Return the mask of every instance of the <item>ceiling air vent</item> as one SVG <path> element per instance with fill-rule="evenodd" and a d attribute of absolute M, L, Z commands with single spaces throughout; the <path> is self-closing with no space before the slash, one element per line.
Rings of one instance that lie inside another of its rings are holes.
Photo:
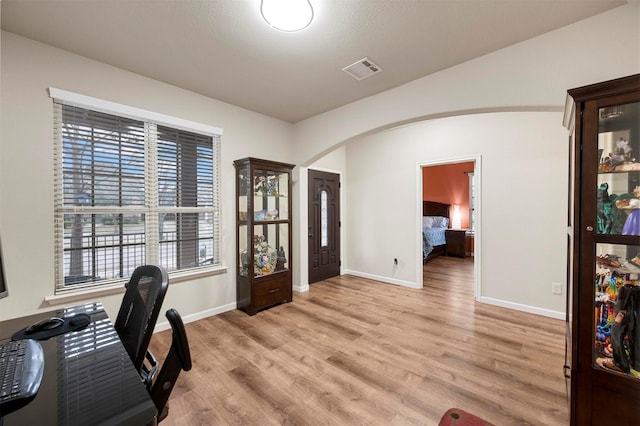
<path fill-rule="evenodd" d="M 362 80 L 378 72 L 382 71 L 382 69 L 367 58 L 364 58 L 342 69 L 345 72 L 353 77 L 357 80 Z"/>

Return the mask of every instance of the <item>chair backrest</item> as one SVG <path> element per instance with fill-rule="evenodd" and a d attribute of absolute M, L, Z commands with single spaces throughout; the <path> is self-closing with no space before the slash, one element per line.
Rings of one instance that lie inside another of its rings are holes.
<path fill-rule="evenodd" d="M 136 369 L 141 372 L 149 344 L 168 286 L 168 273 L 163 267 L 155 265 L 144 265 L 136 268 L 126 286 L 126 291 L 114 326 Z"/>
<path fill-rule="evenodd" d="M 192 366 L 189 346 L 186 333 L 183 322 L 178 312 L 173 308 L 166 311 L 166 316 L 172 328 L 172 343 L 169 351 L 154 383 L 151 389 L 151 397 L 156 407 L 158 414 L 158 423 L 167 416 L 166 404 L 179 375 L 182 370 L 189 371 Z"/>

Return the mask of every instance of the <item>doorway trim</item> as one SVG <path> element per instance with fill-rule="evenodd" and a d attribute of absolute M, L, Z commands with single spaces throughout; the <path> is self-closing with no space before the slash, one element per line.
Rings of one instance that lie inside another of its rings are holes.
<path fill-rule="evenodd" d="M 474 232 L 474 299 L 479 301 L 482 295 L 481 289 L 482 231 L 482 179 L 481 154 L 475 155 L 442 159 L 417 163 L 416 169 L 417 189 L 415 210 L 417 219 L 416 224 L 416 277 L 418 277 L 418 288 L 423 288 L 423 281 L 422 242 L 422 205 L 423 189 L 422 168 L 427 167 L 468 162 L 474 161 L 474 170 L 476 197 L 475 204 L 476 222 Z"/>

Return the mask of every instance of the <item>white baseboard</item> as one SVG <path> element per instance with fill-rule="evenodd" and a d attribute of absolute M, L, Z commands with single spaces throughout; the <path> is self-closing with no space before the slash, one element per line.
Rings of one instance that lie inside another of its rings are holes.
<path fill-rule="evenodd" d="M 350 270 L 344 270 L 342 274 L 347 274 L 374 280 L 396 285 L 417 289 L 422 288 L 422 287 L 413 282 L 405 281 L 391 278 L 382 276 L 379 276 L 362 272 Z"/>
<path fill-rule="evenodd" d="M 296 292 L 308 292 L 310 287 L 309 288 L 309 284 L 304 284 L 306 285 L 298 286 L 295 285 L 291 288 Z"/>
<path fill-rule="evenodd" d="M 486 297 L 480 297 L 478 300 L 479 302 L 507 308 L 552 318 L 563 320 L 565 319 L 565 313 L 560 311 L 556 311 L 507 301 L 503 300 Z M 396 285 L 418 289 L 421 287 L 412 282 L 397 280 L 392 278 L 374 275 L 358 271 L 346 270 L 343 273 Z"/>
<path fill-rule="evenodd" d="M 237 306 L 236 302 L 235 302 L 209 309 L 182 317 L 182 319 L 185 324 L 220 314 L 228 311 L 235 310 Z M 170 325 L 168 321 L 157 322 L 154 332 L 158 332 L 170 329 Z"/>
<path fill-rule="evenodd" d="M 486 297 L 480 297 L 478 300 L 479 302 L 493 305 L 507 308 L 515 310 L 539 315 L 556 319 L 564 320 L 566 316 L 564 312 L 550 310 L 542 308 L 522 304 Z"/>
<path fill-rule="evenodd" d="M 185 324 L 216 315 L 233 310 L 237 308 L 237 302 L 233 302 L 228 304 L 220 306 L 203 311 L 181 317 Z M 170 329 L 170 324 L 166 319 L 162 322 L 158 322 L 155 327 L 154 332 L 158 332 Z M 308 284 L 305 286 L 297 287 L 293 287 L 293 291 L 302 292 L 309 291 L 309 286 Z"/>
<path fill-rule="evenodd" d="M 479 302 L 534 314 L 561 320 L 565 320 L 565 313 L 507 301 L 486 297 L 479 297 Z M 182 317 L 185 324 L 236 309 L 236 302 L 227 304 Z M 344 270 L 344 274 L 347 274 L 401 286 L 418 289 L 415 283 L 390 278 L 351 270 Z M 158 332 L 170 329 L 170 325 L 167 320 L 157 323 L 154 332 Z M 310 290 L 308 285 L 293 289 L 296 291 L 301 292 Z"/>

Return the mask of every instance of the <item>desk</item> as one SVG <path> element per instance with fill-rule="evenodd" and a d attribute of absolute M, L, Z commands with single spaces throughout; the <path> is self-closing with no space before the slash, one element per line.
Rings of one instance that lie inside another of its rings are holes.
<path fill-rule="evenodd" d="M 28 405 L 4 417 L 4 426 L 23 425 L 145 425 L 151 423 L 157 411 L 149 395 L 101 304 L 92 304 L 83 305 L 6 321 L 0 323 L 0 341 L 7 341 L 15 331 L 50 316 L 64 317 L 83 312 L 90 315 L 91 323 L 84 330 L 63 334 L 41 342 L 44 351 L 45 363 L 44 374 L 38 394 Z"/>

